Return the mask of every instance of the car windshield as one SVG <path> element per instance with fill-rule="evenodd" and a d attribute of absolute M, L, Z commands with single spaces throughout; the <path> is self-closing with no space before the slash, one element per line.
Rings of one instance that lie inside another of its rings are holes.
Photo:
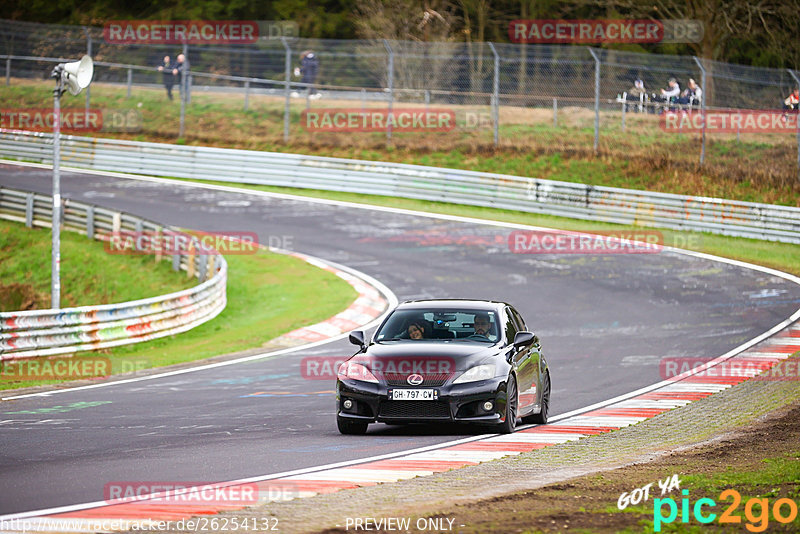
<path fill-rule="evenodd" d="M 468 342 L 494 344 L 501 339 L 497 316 L 494 311 L 464 309 L 442 310 L 409 309 L 407 310 L 395 310 L 376 333 L 374 339 L 378 342 L 413 342 L 422 340 L 442 342 Z"/>

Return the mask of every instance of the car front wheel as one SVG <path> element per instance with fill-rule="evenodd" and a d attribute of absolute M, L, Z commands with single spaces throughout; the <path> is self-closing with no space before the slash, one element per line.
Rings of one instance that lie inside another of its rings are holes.
<path fill-rule="evenodd" d="M 360 421 L 356 421 L 343 418 L 337 416 L 337 425 L 340 433 L 346 435 L 362 435 L 366 434 L 367 428 L 369 423 Z"/>
<path fill-rule="evenodd" d="M 525 422 L 535 424 L 547 424 L 549 408 L 551 385 L 549 371 L 546 371 L 543 381 L 542 387 L 541 410 L 538 414 L 531 415 L 525 418 Z"/>
<path fill-rule="evenodd" d="M 507 399 L 506 398 L 505 421 L 499 425 L 499 432 L 504 434 L 513 433 L 516 427 L 518 408 L 518 400 L 517 387 L 515 378 L 512 374 L 508 380 L 506 393 Z"/>

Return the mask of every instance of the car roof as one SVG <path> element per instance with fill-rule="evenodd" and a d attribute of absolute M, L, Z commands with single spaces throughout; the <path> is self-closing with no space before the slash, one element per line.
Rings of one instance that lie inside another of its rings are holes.
<path fill-rule="evenodd" d="M 426 300 L 412 300 L 403 302 L 397 306 L 397 309 L 448 309 L 459 308 L 484 310 L 491 311 L 498 310 L 510 305 L 504 302 L 483 300 L 467 299 L 430 299 Z"/>

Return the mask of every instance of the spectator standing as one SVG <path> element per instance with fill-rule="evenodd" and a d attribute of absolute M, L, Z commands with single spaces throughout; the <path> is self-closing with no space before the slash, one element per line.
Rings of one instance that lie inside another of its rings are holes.
<path fill-rule="evenodd" d="M 184 89 L 183 81 L 184 79 L 184 74 L 188 67 L 185 55 L 181 53 L 177 57 L 177 61 L 173 68 L 173 72 L 181 93 L 183 93 Z"/>
<path fill-rule="evenodd" d="M 302 76 L 301 82 L 310 85 L 305 86 L 312 95 L 316 94 L 316 90 L 313 84 L 315 84 L 319 69 L 319 61 L 317 56 L 312 50 L 306 50 L 301 55 L 301 60 L 300 73 Z"/>
<path fill-rule="evenodd" d="M 163 83 L 166 89 L 167 95 L 170 100 L 173 100 L 172 91 L 172 87 L 174 86 L 176 77 L 174 72 L 175 66 L 171 63 L 171 59 L 168 55 L 163 58 L 162 64 L 158 66 L 158 71 L 162 73 L 163 79 Z"/>

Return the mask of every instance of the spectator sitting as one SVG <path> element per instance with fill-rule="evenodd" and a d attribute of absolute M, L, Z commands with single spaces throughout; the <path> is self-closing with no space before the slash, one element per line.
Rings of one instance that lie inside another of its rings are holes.
<path fill-rule="evenodd" d="M 676 101 L 680 104 L 685 104 L 692 105 L 699 104 L 702 99 L 702 89 L 696 84 L 695 80 L 690 78 L 688 81 L 688 88 L 684 90 L 680 98 Z"/>
<path fill-rule="evenodd" d="M 666 103 L 673 102 L 680 94 L 680 87 L 676 79 L 673 77 L 668 80 L 669 89 L 661 89 L 661 95 L 659 96 L 653 95 L 653 101 Z"/>
<path fill-rule="evenodd" d="M 634 82 L 634 86 L 627 91 L 625 95 L 625 100 L 630 101 L 636 102 L 643 103 L 648 100 L 645 87 L 643 81 L 640 79 L 636 79 Z M 639 111 L 643 110 L 641 104 L 639 107 Z M 631 109 L 626 106 L 626 109 Z"/>
<path fill-rule="evenodd" d="M 792 93 L 784 100 L 783 110 L 787 112 L 793 112 L 797 113 L 800 105 L 800 89 L 794 89 Z"/>

